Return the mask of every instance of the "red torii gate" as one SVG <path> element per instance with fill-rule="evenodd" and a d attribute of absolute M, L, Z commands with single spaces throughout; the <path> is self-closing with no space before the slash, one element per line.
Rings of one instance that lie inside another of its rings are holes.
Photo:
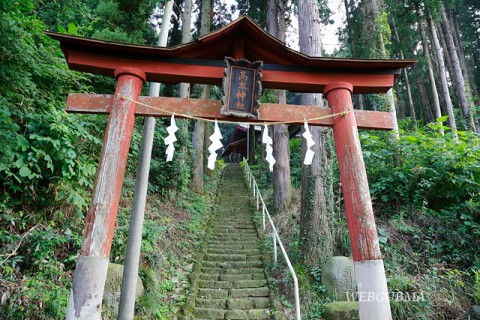
<path fill-rule="evenodd" d="M 77 262 L 66 319 L 100 319 L 102 299 L 115 223 L 135 116 L 165 117 L 174 112 L 178 116 L 185 115 L 204 118 L 242 122 L 242 118 L 227 117 L 220 114 L 220 101 L 153 97 L 138 97 L 145 81 L 168 83 L 184 82 L 221 85 L 224 75 L 224 56 L 264 61 L 262 84 L 263 88 L 280 89 L 301 92 L 324 92 L 330 108 L 273 104 L 260 104 L 258 119 L 247 119 L 262 123 L 298 120 L 297 124 L 303 124 L 303 120 L 350 111 L 344 115 L 315 120 L 308 124 L 333 127 L 358 288 L 368 298 L 360 302 L 360 319 L 391 319 L 384 267 L 380 252 L 367 178 L 357 128 L 384 130 L 394 129 L 390 113 L 353 110 L 351 93 L 385 93 L 392 87 L 401 70 L 416 61 L 410 60 L 363 60 L 324 58 L 313 58 L 287 48 L 285 44 L 266 32 L 245 15 L 225 27 L 190 43 L 166 48 L 121 44 L 52 33 L 47 33 L 53 38 L 59 40 L 70 69 L 115 77 L 117 82 L 115 95 L 70 94 L 67 101 L 67 112 L 109 114 L 109 118 L 91 203 L 87 214 L 82 246 Z"/>

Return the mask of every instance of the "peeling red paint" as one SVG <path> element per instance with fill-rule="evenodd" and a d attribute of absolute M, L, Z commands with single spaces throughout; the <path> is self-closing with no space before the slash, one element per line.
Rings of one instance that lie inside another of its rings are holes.
<path fill-rule="evenodd" d="M 201 84 L 221 85 L 224 77 L 224 66 L 217 66 L 171 63 L 162 61 L 137 59 L 125 56 L 125 57 L 106 56 L 88 52 L 70 50 L 67 58 L 71 69 L 110 76 L 117 67 L 126 64 L 133 65 L 146 71 L 148 80 L 165 83 L 174 83 L 185 82 Z M 359 74 L 346 72 L 340 73 L 324 73 L 304 71 L 265 70 L 265 68 L 262 72 L 262 88 L 281 89 L 299 92 L 319 92 L 329 83 L 333 81 L 350 81 L 354 86 L 354 93 L 386 93 L 394 84 L 394 74 Z"/>
<path fill-rule="evenodd" d="M 124 176 L 135 118 L 135 103 L 119 97 L 124 96 L 137 100 L 146 76 L 143 71 L 133 68 L 121 68 L 116 71 L 117 79 L 116 95 L 110 100 L 111 106 L 106 105 L 105 96 L 94 96 L 101 100 L 106 110 L 111 110 L 110 113 L 92 198 L 86 220 L 87 220 L 81 251 L 82 255 L 105 257 L 109 256 Z"/>
<path fill-rule="evenodd" d="M 137 98 L 139 102 L 153 107 L 150 108 L 140 104 L 136 106 L 135 116 L 169 117 L 171 112 L 175 112 L 177 117 L 181 117 L 182 114 L 209 119 L 225 120 L 241 122 L 243 119 L 224 116 L 220 114 L 221 102 L 213 100 L 190 99 L 165 97 L 142 97 Z M 257 122 L 261 123 L 268 122 L 286 121 L 299 120 L 294 124 L 303 125 L 304 118 L 309 119 L 331 115 L 333 111 L 329 108 L 322 108 L 314 106 L 279 104 L 262 103 L 258 109 L 259 115 L 259 119 L 248 119 L 249 122 Z M 66 111 L 74 113 L 87 113 L 108 114 L 110 110 L 112 95 L 70 94 L 67 101 L 67 106 Z M 389 130 L 393 130 L 393 123 L 391 114 L 387 112 L 356 110 L 351 109 L 355 114 L 356 120 L 359 128 L 364 129 Z M 309 121 L 309 125 L 333 126 L 333 118 L 324 118 L 324 119 Z"/>
<path fill-rule="evenodd" d="M 357 127 L 356 118 L 351 112 L 343 116 L 338 116 L 334 117 L 333 130 L 339 165 L 347 217 L 347 221 L 350 235 L 352 253 L 354 261 L 377 260 L 381 258 L 371 200 L 367 177 Z M 340 82 L 327 85 L 324 92 L 326 96 L 333 113 L 339 113 L 346 110 L 353 110 L 351 97 L 352 85 L 348 83 L 344 83 Z"/>

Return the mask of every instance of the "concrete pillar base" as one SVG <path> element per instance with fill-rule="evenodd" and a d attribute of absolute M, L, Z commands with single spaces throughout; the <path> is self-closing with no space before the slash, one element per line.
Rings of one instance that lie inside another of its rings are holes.
<path fill-rule="evenodd" d="M 78 255 L 74 277 L 73 286 L 70 294 L 66 320 L 101 320 L 101 309 L 103 296 L 104 286 L 107 274 L 109 259 L 101 257 L 87 256 Z"/>
<path fill-rule="evenodd" d="M 354 262 L 355 272 L 358 288 L 359 312 L 360 320 L 391 320 L 392 318 L 390 307 L 388 290 L 387 285 L 383 260 L 367 260 Z"/>

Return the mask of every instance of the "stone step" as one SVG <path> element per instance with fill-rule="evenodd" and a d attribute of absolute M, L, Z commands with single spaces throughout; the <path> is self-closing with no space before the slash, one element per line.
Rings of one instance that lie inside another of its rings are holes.
<path fill-rule="evenodd" d="M 193 303 L 193 318 L 197 320 L 228 319 L 271 319 L 270 308 L 270 293 L 263 268 L 262 253 L 254 217 L 254 209 L 249 192 L 244 184 L 244 175 L 240 168 L 228 165 L 225 170 L 222 180 L 219 187 L 218 206 L 205 239 L 205 251 L 199 276 L 196 281 L 196 293 Z"/>
<path fill-rule="evenodd" d="M 214 227 L 210 228 L 209 233 L 209 235 L 213 235 L 218 236 L 231 234 L 236 235 L 234 234 L 247 235 L 257 235 L 257 230 L 253 224 L 251 228 L 247 228 L 249 229 L 243 228 L 229 227 L 225 227 L 225 225 L 220 225 L 222 226 Z"/>
<path fill-rule="evenodd" d="M 270 304 L 270 298 L 266 297 L 255 297 L 253 298 L 245 298 L 223 299 L 213 299 L 197 298 L 195 304 L 195 305 L 200 308 L 225 309 L 233 310 L 237 309 L 237 310 L 260 309 L 265 309 L 269 308 Z"/>
<path fill-rule="evenodd" d="M 216 250 L 225 250 L 228 252 L 226 253 L 231 253 L 235 254 L 240 251 L 239 250 L 243 251 L 247 251 L 250 253 L 247 255 L 258 255 L 261 253 L 254 254 L 254 250 L 259 250 L 260 248 L 258 244 L 253 244 L 248 246 L 244 245 L 220 245 L 216 244 L 218 245 L 211 245 L 207 247 L 207 252 L 212 253 Z M 239 254 L 245 254 L 240 252 Z M 214 251 L 209 251 L 211 249 Z"/>
<path fill-rule="evenodd" d="M 213 232 L 217 231 L 222 232 L 226 230 L 239 231 L 245 230 L 246 229 L 251 231 L 252 230 L 256 229 L 256 225 L 253 221 L 243 222 L 229 222 L 225 221 L 227 222 L 216 222 L 212 224 L 210 230 L 208 230 Z"/>
<path fill-rule="evenodd" d="M 207 240 L 207 244 L 210 245 L 225 245 L 223 246 L 234 245 L 251 246 L 258 245 L 258 238 L 254 240 L 226 240 L 222 241 L 218 240 Z"/>
<path fill-rule="evenodd" d="M 230 281 L 251 280 L 261 280 L 265 279 L 265 276 L 263 272 L 259 273 L 235 274 L 215 274 L 203 273 L 199 276 L 201 280 L 222 281 Z"/>
<path fill-rule="evenodd" d="M 212 226 L 209 231 L 209 235 L 215 235 L 234 234 L 238 234 L 253 235 L 257 236 L 256 228 L 255 224 L 252 223 L 251 225 L 233 226 L 228 226 L 224 224 L 221 224 L 217 226 Z"/>
<path fill-rule="evenodd" d="M 208 241 L 222 241 L 220 242 L 227 241 L 256 241 L 258 240 L 258 236 L 253 234 L 249 235 L 235 234 L 225 234 L 223 235 L 210 235 L 206 237 L 207 242 Z"/>
<path fill-rule="evenodd" d="M 221 289 L 203 288 L 199 288 L 198 291 L 198 296 L 199 298 L 210 299 L 221 299 L 228 298 L 229 296 L 229 290 L 227 289 Z"/>
<path fill-rule="evenodd" d="M 267 282 L 264 278 L 263 280 L 249 280 L 227 281 L 223 281 L 203 280 L 199 280 L 198 283 L 199 288 L 225 289 L 236 289 L 257 288 L 267 286 Z"/>
<path fill-rule="evenodd" d="M 203 261 L 203 266 L 207 268 L 220 268 L 229 269 L 250 268 L 259 268 L 263 267 L 263 265 L 262 261 L 231 261 L 227 262 L 211 261 Z"/>
<path fill-rule="evenodd" d="M 225 221 L 215 221 L 212 225 L 212 227 L 228 227 L 230 228 L 235 227 L 233 228 L 240 227 L 248 227 L 255 226 L 254 222 L 253 220 L 241 221 L 234 221 L 225 219 Z"/>
<path fill-rule="evenodd" d="M 232 249 L 207 247 L 206 252 L 210 254 L 235 254 L 256 255 L 261 255 L 261 251 L 259 248 L 251 249 Z"/>
<path fill-rule="evenodd" d="M 227 308 L 230 309 L 238 309 L 242 310 L 251 309 L 265 309 L 269 308 L 271 303 L 270 298 L 266 297 L 256 297 L 252 298 L 239 298 L 229 299 L 227 302 Z"/>
<path fill-rule="evenodd" d="M 222 309 L 202 308 L 195 308 L 194 313 L 196 317 L 199 317 L 207 319 L 225 319 L 225 311 L 227 310 Z"/>
<path fill-rule="evenodd" d="M 256 231 L 256 227 L 253 223 L 249 225 L 227 225 L 223 224 L 217 225 L 213 225 L 210 230 L 213 234 L 222 234 L 230 232 L 235 233 L 240 233 L 244 231 L 249 232 L 251 233 Z"/>
<path fill-rule="evenodd" d="M 217 215 L 216 213 L 215 219 L 231 221 L 232 220 L 252 220 L 253 215 L 252 214 L 252 207 L 248 206 L 250 207 L 241 208 L 241 211 L 239 207 L 234 209 L 230 208 L 229 210 L 224 209 L 224 210 L 221 209 L 217 210 Z M 224 204 L 219 204 L 222 205 Z"/>
<path fill-rule="evenodd" d="M 229 297 L 232 298 L 238 298 L 259 297 L 268 297 L 269 295 L 269 288 L 267 287 L 260 287 L 258 288 L 252 288 L 234 289 L 230 289 L 229 292 Z"/>
<path fill-rule="evenodd" d="M 227 217 L 218 219 L 212 222 L 215 224 L 237 225 L 247 224 L 251 224 L 254 222 L 252 218 L 250 216 L 249 219 L 237 219 L 233 218 L 230 216 Z"/>
<path fill-rule="evenodd" d="M 253 221 L 251 214 L 248 218 L 235 218 L 230 214 L 227 216 L 223 217 L 219 217 L 213 222 L 216 223 L 224 223 L 228 224 L 241 223 L 252 223 Z"/>
<path fill-rule="evenodd" d="M 225 319 L 235 319 L 239 320 L 246 319 L 254 319 L 261 320 L 265 319 L 266 320 L 270 319 L 270 311 L 267 309 L 252 309 L 250 310 L 230 310 L 226 311 L 225 315 Z"/>
<path fill-rule="evenodd" d="M 234 268 L 228 269 L 222 268 L 208 267 L 204 267 L 200 270 L 205 274 L 219 274 L 223 275 L 224 274 L 228 275 L 239 274 L 251 274 L 262 273 L 262 275 L 264 271 L 261 267 L 239 268 Z"/>
<path fill-rule="evenodd" d="M 246 227 L 250 227 L 255 226 L 255 225 L 253 220 L 237 221 L 239 220 L 235 221 L 225 219 L 225 221 L 215 221 L 212 225 L 212 229 L 215 229 L 215 227 L 235 228 L 239 228 L 243 229 Z"/>
<path fill-rule="evenodd" d="M 236 237 L 239 236 L 258 237 L 256 230 L 252 228 L 253 229 L 242 229 L 238 230 L 234 229 L 227 229 L 229 228 L 221 229 L 220 228 L 216 230 L 211 230 L 209 233 L 209 237 L 218 237 L 222 236 L 223 237 L 232 236 Z"/>
<path fill-rule="evenodd" d="M 227 309 L 227 299 L 221 299 L 201 298 L 197 298 L 195 302 L 195 306 L 198 308 L 207 308 L 212 309 L 210 308 L 217 309 Z"/>
<path fill-rule="evenodd" d="M 232 261 L 258 261 L 262 259 L 261 255 L 255 255 L 235 254 L 206 254 L 204 260 L 205 261 L 219 261 L 223 262 Z"/>
<path fill-rule="evenodd" d="M 241 220 L 245 220 L 252 219 L 252 209 L 254 209 L 250 206 L 246 207 L 242 207 L 232 208 L 236 206 L 234 205 L 236 204 L 229 204 L 221 203 L 220 201 L 219 205 L 223 206 L 227 206 L 228 208 L 221 209 L 217 209 L 217 218 L 225 220 L 230 220 L 234 219 Z"/>
<path fill-rule="evenodd" d="M 257 243 L 249 245 L 237 244 L 230 244 L 226 245 L 218 244 L 209 244 L 207 248 L 208 249 L 216 249 L 235 250 L 250 250 L 259 249 L 259 244 Z"/>
<path fill-rule="evenodd" d="M 197 318 L 208 319 L 229 319 L 233 320 L 252 319 L 256 319 L 261 320 L 270 318 L 270 311 L 267 309 L 262 309 L 240 310 L 228 310 L 209 308 L 195 308 L 195 315 Z"/>
<path fill-rule="evenodd" d="M 238 238 L 230 239 L 223 239 L 225 238 L 219 239 L 205 239 L 207 243 L 214 245 L 222 244 L 227 245 L 231 244 L 238 245 L 247 245 L 256 244 L 258 241 L 258 237 L 251 237 L 247 239 L 236 239 Z"/>

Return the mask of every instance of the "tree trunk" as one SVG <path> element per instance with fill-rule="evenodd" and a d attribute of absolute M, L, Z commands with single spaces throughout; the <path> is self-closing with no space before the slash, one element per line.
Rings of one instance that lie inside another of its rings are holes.
<path fill-rule="evenodd" d="M 187 43 L 191 41 L 191 26 L 192 4 L 192 0 L 186 0 L 184 4 L 182 15 L 181 17 L 182 21 L 182 36 L 181 43 Z M 180 83 L 179 88 L 179 98 L 189 98 L 190 94 L 190 83 Z M 186 167 L 186 160 L 188 156 L 188 148 L 186 144 L 182 144 L 180 147 L 182 156 L 180 159 L 180 163 L 182 167 Z M 189 123 L 189 119 L 179 120 L 179 127 L 185 137 L 188 137 Z"/>
<path fill-rule="evenodd" d="M 291 195 L 292 189 L 291 185 L 290 168 L 289 132 L 287 125 L 273 125 L 273 155 L 276 161 L 273 172 L 274 201 L 276 213 L 280 213 L 289 208 L 291 201 Z"/>
<path fill-rule="evenodd" d="M 277 2 L 274 0 L 269 0 L 268 4 L 267 19 L 267 24 L 268 32 L 273 35 L 277 37 L 278 37 L 279 31 L 279 25 L 277 20 L 278 18 L 278 9 Z"/>
<path fill-rule="evenodd" d="M 452 79 L 453 71 L 453 67 L 451 61 L 450 56 L 448 53 L 445 37 L 443 33 L 444 32 L 438 32 L 440 43 L 444 54 L 446 69 L 448 72 L 447 80 L 453 81 Z M 441 26 L 440 29 L 441 31 Z"/>
<path fill-rule="evenodd" d="M 396 82 L 393 87 L 394 91 L 396 94 L 396 99 L 398 108 L 397 109 L 398 118 L 401 119 L 405 119 L 405 108 L 403 99 L 400 93 L 399 84 L 400 83 Z"/>
<path fill-rule="evenodd" d="M 423 79 L 419 76 L 416 77 L 417 87 L 420 93 L 420 97 L 423 108 L 421 108 L 423 116 L 424 123 L 429 123 L 435 120 L 433 115 L 431 111 L 430 103 L 426 88 Z M 415 63 L 414 68 L 416 72 L 418 69 L 417 65 Z"/>
<path fill-rule="evenodd" d="M 459 49 L 459 57 L 461 69 L 465 77 L 464 81 L 465 80 L 467 95 L 470 99 L 470 101 L 474 101 L 473 97 L 478 97 L 478 93 L 476 87 L 475 80 L 472 73 L 469 68 L 465 56 L 464 45 L 461 40 L 458 20 L 456 14 L 450 10 L 449 14 L 455 31 L 453 34 L 454 37 L 455 47 Z M 477 134 L 480 132 L 480 128 L 476 116 L 474 109 L 471 110 L 475 126 Z M 471 107 L 475 104 L 471 102 Z"/>
<path fill-rule="evenodd" d="M 185 0 L 183 13 L 181 17 L 182 21 L 182 36 L 181 43 L 187 43 L 191 41 L 191 30 L 192 0 Z M 190 93 L 190 84 L 186 83 L 180 83 L 179 92 L 179 98 L 188 98 Z"/>
<path fill-rule="evenodd" d="M 424 82 L 422 78 L 417 78 L 417 84 L 419 89 L 422 102 L 423 106 L 424 106 L 423 111 L 423 116 L 425 124 L 435 121 L 434 115 L 433 115 L 431 107 L 431 104 L 428 96 L 426 87 Z"/>
<path fill-rule="evenodd" d="M 207 122 L 205 122 L 204 143 L 204 160 L 203 164 L 204 168 L 204 172 L 208 175 L 210 174 L 210 170 L 208 168 L 208 159 L 209 153 L 208 148 L 211 143 L 212 142 L 208 139 L 213 133 L 213 129 L 211 123 Z M 203 90 L 207 90 L 204 95 L 203 93 L 202 96 L 206 97 L 203 99 L 209 99 L 210 93 L 210 86 L 204 86 Z"/>
<path fill-rule="evenodd" d="M 364 4 L 364 27 L 363 32 L 374 40 L 368 44 L 366 44 L 375 48 L 378 56 L 369 56 L 369 58 L 388 58 L 384 40 L 385 32 L 381 28 L 385 27 L 379 25 L 379 18 L 384 9 L 384 4 L 382 0 L 367 0 Z M 397 119 L 395 102 L 392 88 L 386 94 L 386 99 L 393 122 L 393 132 L 392 136 L 397 139 L 399 138 L 398 122 Z"/>
<path fill-rule="evenodd" d="M 441 118 L 441 112 L 438 94 L 434 76 L 433 69 L 431 65 L 429 49 L 425 32 L 424 25 L 424 20 L 420 17 L 419 23 L 418 23 L 421 35 L 424 55 L 428 70 L 429 79 L 433 98 L 434 102 L 434 111 L 435 119 Z M 440 132 L 443 136 L 444 132 L 441 128 Z"/>
<path fill-rule="evenodd" d="M 453 36 L 454 43 L 456 48 L 458 48 L 458 52 L 461 69 L 465 79 L 466 88 L 468 96 L 471 97 L 472 95 L 471 88 L 473 88 L 471 78 L 472 80 L 471 73 L 468 69 L 467 64 L 465 57 L 464 45 L 461 40 L 459 27 L 458 20 L 455 13 L 451 10 L 449 10 L 449 19 L 452 23 L 453 29 L 454 29 Z"/>
<path fill-rule="evenodd" d="M 204 193 L 204 165 L 205 135 L 206 123 L 203 121 L 196 121 L 194 131 L 192 137 L 192 145 L 193 149 L 192 156 L 192 177 L 190 185 L 191 190 L 198 193 Z M 212 0 L 203 0 L 201 10 L 201 24 L 200 35 L 205 35 L 210 31 L 212 10 Z M 201 99 L 209 99 L 210 90 L 209 86 L 204 86 L 202 92 Z"/>
<path fill-rule="evenodd" d="M 464 116 L 468 118 L 469 125 L 474 132 L 476 132 L 476 127 L 474 121 L 474 116 L 471 109 L 470 104 L 469 97 L 468 97 L 464 79 L 461 69 L 460 63 L 453 39 L 451 26 L 448 20 L 443 4 L 440 10 L 443 31 L 444 33 L 448 51 L 450 56 L 453 67 L 453 76 L 455 80 L 457 92 L 459 99 L 460 105 Z"/>
<path fill-rule="evenodd" d="M 407 71 L 407 69 L 403 67 L 402 71 L 405 81 L 406 90 L 407 94 L 407 101 L 409 109 L 410 115 L 414 124 L 415 131 L 416 129 L 417 131 L 416 118 L 415 109 L 414 107 L 413 100 L 411 92 L 410 83 Z M 392 25 L 394 33 L 398 43 L 400 43 L 400 40 L 396 26 L 395 20 L 393 18 L 392 23 Z M 401 59 L 405 59 L 403 50 L 401 48 L 400 50 L 400 55 Z"/>
<path fill-rule="evenodd" d="M 433 42 L 436 52 L 438 63 L 440 77 L 441 79 L 442 91 L 447 112 L 449 125 L 455 138 L 458 138 L 454 112 L 453 111 L 453 107 L 448 86 L 448 82 L 446 76 L 446 71 L 443 52 L 438 39 L 435 25 L 431 17 L 429 17 L 428 20 L 432 37 Z"/>
<path fill-rule="evenodd" d="M 255 125 L 250 125 L 248 129 L 249 133 L 248 138 L 248 150 L 247 154 L 249 162 L 249 163 L 253 163 L 255 160 L 255 150 L 256 146 Z"/>
<path fill-rule="evenodd" d="M 197 120 L 195 123 L 195 127 L 192 136 L 192 175 L 190 185 L 190 189 L 195 192 L 202 194 L 204 193 L 204 165 L 203 167 L 204 159 L 204 144 L 205 126 L 205 122 Z"/>
<path fill-rule="evenodd" d="M 273 155 L 276 161 L 273 170 L 273 179 L 274 199 L 275 209 L 277 214 L 283 212 L 290 206 L 292 189 L 291 183 L 290 166 L 289 133 L 287 125 L 274 125 L 272 130 L 273 134 Z M 268 29 L 271 34 L 283 41 L 285 41 L 286 24 L 283 0 L 278 1 L 274 0 L 269 0 L 268 11 L 267 15 L 268 19 Z M 286 92 L 282 90 L 278 90 L 278 104 L 286 103 Z"/>
<path fill-rule="evenodd" d="M 424 123 L 428 123 L 434 120 L 433 114 L 431 112 L 430 101 L 425 87 L 425 83 L 422 77 L 423 73 L 420 69 L 418 64 L 413 64 L 413 71 L 415 76 L 416 86 L 418 90 L 420 95 L 420 99 L 422 107 L 420 109 L 422 112 Z M 410 52 L 415 52 L 414 44 L 410 43 L 408 45 Z"/>
<path fill-rule="evenodd" d="M 348 33 L 348 42 L 350 46 L 352 57 L 356 57 L 355 45 L 351 22 L 350 11 L 348 0 L 344 0 L 345 11 L 346 19 L 346 25 Z M 364 110 L 363 98 L 363 94 L 357 94 L 355 95 L 359 111 L 360 110 Z"/>
<path fill-rule="evenodd" d="M 302 138 L 302 170 L 301 179 L 302 179 L 299 240 L 301 253 L 300 260 L 308 266 L 322 266 L 333 254 L 333 243 L 329 223 L 329 216 L 333 215 L 333 191 L 333 173 L 330 156 L 325 150 L 326 140 L 325 132 L 331 130 L 316 126 L 309 129 L 316 144 L 311 148 L 315 153 L 314 159 L 311 166 L 303 165 L 303 160 L 307 149 L 306 142 Z M 322 45 L 320 37 L 321 29 L 317 0 L 299 0 L 299 46 L 302 53 L 314 57 L 320 57 L 322 52 Z M 301 97 L 301 105 L 323 106 L 323 96 L 319 94 L 309 94 L 303 93 Z"/>

